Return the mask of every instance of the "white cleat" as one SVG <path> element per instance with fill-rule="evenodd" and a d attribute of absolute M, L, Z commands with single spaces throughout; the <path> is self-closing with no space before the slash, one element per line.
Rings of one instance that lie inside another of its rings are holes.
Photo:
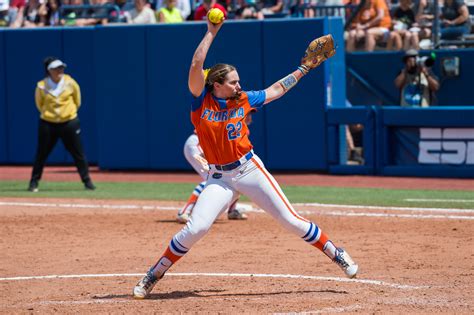
<path fill-rule="evenodd" d="M 157 282 L 158 282 L 158 278 L 154 275 L 152 271 L 151 270 L 147 272 L 147 273 L 136 285 L 133 290 L 133 297 L 136 299 L 145 299 L 149 294 L 152 290 Z"/>
<path fill-rule="evenodd" d="M 183 214 L 178 214 L 176 218 L 177 222 L 184 224 L 186 224 L 189 219 L 189 215 L 186 213 L 181 213 Z"/>
<path fill-rule="evenodd" d="M 339 267 L 343 270 L 347 277 L 351 278 L 355 278 L 357 274 L 358 270 L 358 266 L 352 259 L 348 253 L 341 248 L 337 248 L 336 250 L 336 254 L 333 260 Z"/>

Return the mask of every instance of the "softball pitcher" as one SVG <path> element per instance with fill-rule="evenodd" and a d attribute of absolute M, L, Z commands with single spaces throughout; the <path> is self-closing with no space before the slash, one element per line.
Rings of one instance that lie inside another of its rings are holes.
<path fill-rule="evenodd" d="M 251 111 L 260 109 L 265 105 L 281 97 L 289 90 L 305 75 L 335 53 L 333 40 L 330 34 L 314 40 L 308 47 L 302 60 L 302 66 L 263 91 L 241 91 L 238 72 L 233 66 L 226 64 L 218 64 L 212 67 L 205 79 L 203 65 L 210 46 L 223 23 L 215 25 L 208 22 L 208 29 L 194 54 L 189 72 L 188 87 L 194 98 L 191 108 L 191 119 L 198 135 L 200 144 L 209 164 L 209 175 L 205 186 L 193 210 L 192 216 L 183 229 L 172 238 L 164 254 L 136 285 L 133 290 L 133 297 L 141 299 L 146 298 L 159 279 L 163 277 L 167 270 L 190 250 L 194 244 L 206 234 L 217 217 L 222 213 L 237 199 L 240 194 L 244 194 L 286 228 L 324 253 L 342 269 L 348 277 L 352 278 L 356 276 L 358 268 L 346 251 L 336 246 L 321 229 L 318 225 L 300 216 L 291 205 L 275 179 L 265 168 L 262 162 L 254 152 L 248 136 L 245 118 Z"/>

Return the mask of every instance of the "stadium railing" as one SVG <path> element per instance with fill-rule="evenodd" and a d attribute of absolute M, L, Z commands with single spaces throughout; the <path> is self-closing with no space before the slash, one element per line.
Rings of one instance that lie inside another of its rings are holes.
<path fill-rule="evenodd" d="M 61 19 L 66 19 L 70 18 L 77 19 L 84 18 L 105 19 L 112 20 L 119 15 L 120 10 L 119 7 L 113 4 L 105 4 L 103 5 L 64 5 L 60 7 L 59 15 Z"/>

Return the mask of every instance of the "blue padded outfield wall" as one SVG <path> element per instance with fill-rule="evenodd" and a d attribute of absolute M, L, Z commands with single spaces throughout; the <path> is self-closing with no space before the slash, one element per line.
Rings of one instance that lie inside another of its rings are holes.
<path fill-rule="evenodd" d="M 237 65 L 244 90 L 264 89 L 296 68 L 309 41 L 328 32 L 334 35 L 338 49 L 336 55 L 302 80 L 295 89 L 254 115 L 250 136 L 255 146 L 255 152 L 262 158 L 269 169 L 280 170 L 327 171 L 331 173 L 463 177 L 474 177 L 474 105 L 474 95 L 470 78 L 474 70 L 474 50 L 437 51 L 437 60 L 433 69 L 442 82 L 441 89 L 437 94 L 439 106 L 423 109 L 411 109 L 377 106 L 383 103 L 393 105 L 398 102 L 398 94 L 393 85 L 394 77 L 402 67 L 402 53 L 360 53 L 344 54 L 343 26 L 340 18 L 319 19 L 276 19 L 261 21 L 227 21 L 208 54 L 206 68 L 220 61 Z M 177 25 L 125 26 L 0 30 L 0 164 L 32 164 L 37 140 L 38 113 L 34 101 L 35 84 L 45 75 L 41 60 L 51 55 L 61 58 L 69 65 L 67 70 L 81 85 L 83 104 L 79 113 L 86 154 L 89 161 L 103 169 L 191 170 L 183 155 L 184 141 L 194 131 L 190 121 L 190 95 L 187 88 L 188 69 L 194 51 L 206 30 L 205 22 L 191 22 Z M 364 165 L 346 165 L 345 124 L 363 123 Z M 460 77 L 444 78 L 439 65 L 445 56 L 459 56 L 461 66 Z M 71 159 L 62 145 L 58 145 L 48 160 L 52 164 L 71 164 Z M 346 89 L 350 100 L 363 106 L 346 107 Z M 367 87 L 376 93 L 370 96 Z"/>
<path fill-rule="evenodd" d="M 68 64 L 68 71 L 81 85 L 83 103 L 79 116 L 81 121 L 86 154 L 90 162 L 98 164 L 102 169 L 145 169 L 168 170 L 191 169 L 183 157 L 183 146 L 186 139 L 193 131 L 189 111 L 191 97 L 187 88 L 187 76 L 193 52 L 206 31 L 205 23 L 191 22 L 175 25 L 86 27 L 71 29 L 63 28 L 4 30 L 0 32 L 0 163 L 31 164 L 35 154 L 38 118 L 38 113 L 34 103 L 35 83 L 44 76 L 42 61 L 46 56 L 57 56 Z M 257 153 L 270 169 L 307 170 L 326 170 L 326 148 L 325 107 L 327 103 L 343 102 L 345 96 L 343 88 L 345 75 L 341 18 L 295 20 L 279 19 L 265 21 L 228 21 L 221 30 L 208 55 L 206 67 L 221 62 L 237 65 L 244 90 L 263 89 L 296 69 L 307 46 L 311 40 L 329 32 L 333 34 L 340 49 L 335 58 L 307 76 L 295 89 L 254 116 L 250 134 Z M 70 159 L 63 146 L 57 146 L 48 163 L 69 163 Z"/>
<path fill-rule="evenodd" d="M 3 163 L 7 161 L 7 131 L 8 133 L 7 126 L 7 107 L 5 106 L 6 102 L 6 73 L 5 68 L 3 65 L 0 69 L 0 163 Z M 0 31 L 0 63 L 5 66 L 4 41 L 4 33 Z"/>

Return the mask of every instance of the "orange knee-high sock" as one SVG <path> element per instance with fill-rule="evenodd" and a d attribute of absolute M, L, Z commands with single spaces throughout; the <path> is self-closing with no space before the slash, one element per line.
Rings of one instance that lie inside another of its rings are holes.
<path fill-rule="evenodd" d="M 183 256 L 177 256 L 171 252 L 169 245 L 165 251 L 162 256 L 165 257 L 170 260 L 173 264 L 177 262 Z"/>
<path fill-rule="evenodd" d="M 194 191 L 190 196 L 187 202 L 184 207 L 180 210 L 178 214 L 181 215 L 187 211 L 189 206 L 189 205 L 194 204 L 196 203 L 199 196 L 199 194 L 196 195 L 196 194 Z M 190 214 L 189 212 L 188 214 Z"/>
<path fill-rule="evenodd" d="M 168 269 L 182 257 L 183 256 L 178 256 L 176 255 L 171 251 L 169 245 L 161 257 L 157 262 L 151 269 L 152 269 L 154 274 L 159 278 L 163 277 L 163 276 Z"/>
<path fill-rule="evenodd" d="M 190 204 L 192 203 L 196 203 L 197 199 L 198 199 L 199 195 L 197 195 L 193 192 L 186 203 L 186 206 L 185 207 Z"/>
<path fill-rule="evenodd" d="M 197 185 L 188 199 L 187 203 L 185 205 L 178 213 L 178 215 L 181 215 L 185 213 L 185 212 L 189 212 L 188 215 L 190 215 L 192 210 L 192 206 L 191 208 L 190 205 L 195 204 L 197 201 L 206 183 L 206 181 L 204 181 Z"/>
<path fill-rule="evenodd" d="M 336 255 L 336 252 L 337 248 L 332 241 L 328 239 L 327 235 L 321 231 L 321 235 L 318 241 L 312 245 L 316 247 L 329 257 L 330 259 L 334 259 Z"/>
<path fill-rule="evenodd" d="M 319 250 L 323 251 L 324 246 L 329 239 L 325 233 L 321 232 L 321 234 L 319 240 L 315 243 L 312 245 L 318 248 Z"/>

